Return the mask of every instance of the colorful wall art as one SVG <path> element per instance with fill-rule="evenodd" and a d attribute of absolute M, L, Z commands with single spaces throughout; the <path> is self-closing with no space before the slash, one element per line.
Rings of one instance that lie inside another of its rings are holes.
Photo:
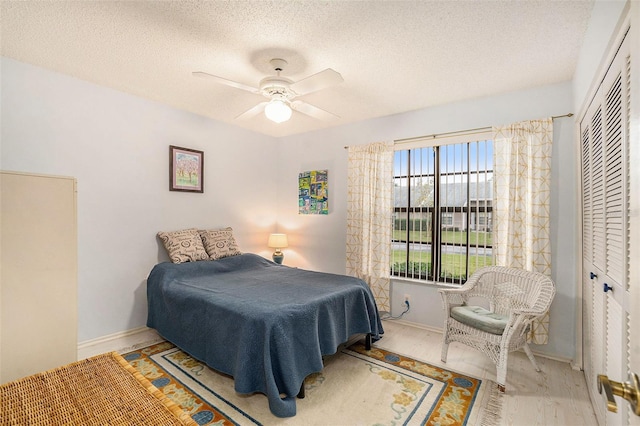
<path fill-rule="evenodd" d="M 328 170 L 318 170 L 314 171 L 303 172 L 299 174 L 299 214 L 319 214 L 328 215 Z"/>

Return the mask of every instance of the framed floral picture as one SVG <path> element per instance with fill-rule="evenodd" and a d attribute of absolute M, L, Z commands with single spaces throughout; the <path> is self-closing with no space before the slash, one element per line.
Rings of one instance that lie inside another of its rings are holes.
<path fill-rule="evenodd" d="M 169 164 L 170 176 L 170 191 L 182 191 L 204 193 L 204 153 L 201 151 L 170 145 L 170 152 Z"/>

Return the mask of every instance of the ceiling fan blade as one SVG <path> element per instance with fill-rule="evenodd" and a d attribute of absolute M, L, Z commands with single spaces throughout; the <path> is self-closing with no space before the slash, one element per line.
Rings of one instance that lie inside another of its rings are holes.
<path fill-rule="evenodd" d="M 340 118 L 339 116 L 307 103 L 299 100 L 291 102 L 291 107 L 295 110 L 312 117 L 318 119 L 326 121 L 334 120 Z"/>
<path fill-rule="evenodd" d="M 265 107 L 269 103 L 265 101 L 260 103 L 241 114 L 234 119 L 239 120 L 247 120 L 254 117 L 264 111 Z"/>
<path fill-rule="evenodd" d="M 196 77 L 204 78 L 212 80 L 225 85 L 243 90 L 253 93 L 260 94 L 260 89 L 253 87 L 237 82 L 220 77 L 203 72 L 192 72 L 192 75 Z"/>
<path fill-rule="evenodd" d="M 290 85 L 290 89 L 294 91 L 298 95 L 304 95 L 310 93 L 342 83 L 344 80 L 341 75 L 341 74 L 329 68 L 310 76 Z"/>

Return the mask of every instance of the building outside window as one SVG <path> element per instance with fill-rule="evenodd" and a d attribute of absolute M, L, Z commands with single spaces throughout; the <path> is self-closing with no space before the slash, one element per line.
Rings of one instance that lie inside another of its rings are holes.
<path fill-rule="evenodd" d="M 451 213 L 443 213 L 442 216 L 442 223 L 443 227 L 453 227 L 454 221 L 454 215 Z"/>
<path fill-rule="evenodd" d="M 394 160 L 394 207 L 391 264 L 391 276 L 435 282 L 462 284 L 478 268 L 492 264 L 493 146 L 489 135 L 483 134 L 447 139 L 416 140 L 396 147 L 408 149 L 396 150 Z"/>

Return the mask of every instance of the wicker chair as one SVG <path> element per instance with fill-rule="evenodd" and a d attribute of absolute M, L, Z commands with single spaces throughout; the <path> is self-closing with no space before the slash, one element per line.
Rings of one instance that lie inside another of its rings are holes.
<path fill-rule="evenodd" d="M 478 269 L 461 288 L 453 289 L 440 289 L 445 313 L 445 317 L 441 360 L 446 363 L 449 343 L 457 341 L 485 353 L 496 365 L 499 390 L 505 392 L 508 353 L 522 348 L 537 371 L 540 370 L 527 343 L 527 334 L 530 329 L 532 321 L 547 312 L 555 295 L 555 286 L 552 280 L 543 274 L 507 267 L 491 266 Z M 480 305 L 488 306 L 488 310 Z"/>

